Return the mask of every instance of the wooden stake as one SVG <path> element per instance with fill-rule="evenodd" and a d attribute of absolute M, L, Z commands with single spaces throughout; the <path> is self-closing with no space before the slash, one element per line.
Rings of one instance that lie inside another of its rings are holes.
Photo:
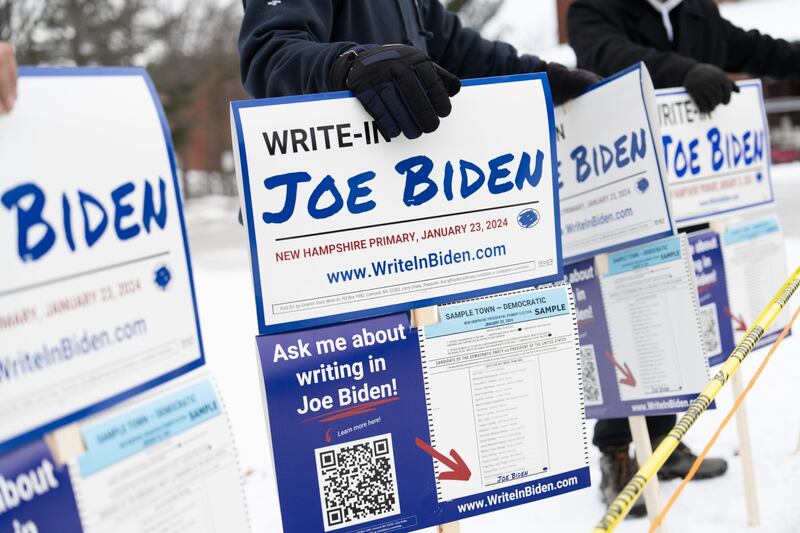
<path fill-rule="evenodd" d="M 454 523 L 444 524 L 438 526 L 438 533 L 460 533 L 460 527 L 459 522 L 452 522 Z"/>
<path fill-rule="evenodd" d="M 645 416 L 633 416 L 628 418 L 630 428 L 633 439 L 637 461 L 640 467 L 649 459 L 652 454 L 652 446 Z M 662 508 L 662 503 L 657 475 L 646 485 L 644 492 L 645 503 L 648 515 L 652 521 L 655 517 L 659 515 Z M 660 527 L 656 529 L 656 533 L 666 533 L 666 527 L 663 523 Z"/>
<path fill-rule="evenodd" d="M 57 465 L 62 465 L 74 458 L 84 453 L 86 449 L 78 423 L 74 423 L 69 425 L 62 427 L 51 433 L 45 435 L 45 441 Z"/>
<path fill-rule="evenodd" d="M 760 525 L 760 518 L 756 486 L 754 464 L 745 403 L 742 403 L 736 414 L 736 419 L 738 434 L 740 456 L 744 481 L 748 521 L 748 526 L 755 527 Z M 735 399 L 743 394 L 744 388 L 740 369 L 738 372 L 734 372 L 731 378 L 733 395 Z"/>
<path fill-rule="evenodd" d="M 429 307 L 413 309 L 411 312 L 411 323 L 412 327 L 421 328 L 427 325 L 433 324 L 439 321 L 437 306 L 431 306 Z M 460 533 L 460 526 L 458 522 L 452 522 L 454 523 L 443 524 L 438 526 L 438 533 Z"/>
<path fill-rule="evenodd" d="M 800 455 L 800 438 L 799 436 L 797 447 L 795 451 L 795 454 Z"/>

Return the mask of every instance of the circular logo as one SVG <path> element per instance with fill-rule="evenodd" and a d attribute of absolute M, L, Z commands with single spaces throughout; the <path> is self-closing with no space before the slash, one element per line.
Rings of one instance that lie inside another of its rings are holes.
<path fill-rule="evenodd" d="M 167 265 L 163 265 L 155 270 L 154 275 L 154 282 L 156 286 L 162 290 L 166 290 L 169 286 L 172 280 L 172 276 L 171 271 Z"/>
<path fill-rule="evenodd" d="M 528 208 L 520 212 L 517 218 L 517 221 L 520 226 L 524 228 L 530 228 L 535 226 L 539 222 L 540 218 L 538 211 L 532 208 Z"/>

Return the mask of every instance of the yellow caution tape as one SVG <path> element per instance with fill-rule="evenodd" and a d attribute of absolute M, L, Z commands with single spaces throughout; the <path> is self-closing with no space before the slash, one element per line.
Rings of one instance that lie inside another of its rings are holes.
<path fill-rule="evenodd" d="M 707 408 L 730 378 L 753 349 L 800 286 L 800 267 L 789 278 L 767 307 L 749 329 L 745 337 L 738 344 L 725 363 L 696 399 L 692 403 L 686 412 L 655 450 L 650 458 L 641 467 L 608 508 L 603 518 L 594 528 L 592 533 L 605 533 L 613 531 L 627 515 L 647 484 L 657 473 L 671 455 L 691 427 Z"/>

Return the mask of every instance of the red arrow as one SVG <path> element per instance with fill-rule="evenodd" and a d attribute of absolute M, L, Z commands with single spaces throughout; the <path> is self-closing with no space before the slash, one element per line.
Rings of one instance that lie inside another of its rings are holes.
<path fill-rule="evenodd" d="M 453 460 L 435 450 L 434 448 L 420 439 L 416 437 L 416 445 L 425 452 L 448 467 L 452 471 L 441 472 L 438 477 L 439 480 L 445 480 L 468 481 L 471 477 L 471 472 L 465 462 L 455 450 L 451 450 L 450 454 Z"/>
<path fill-rule="evenodd" d="M 326 443 L 330 443 L 331 441 L 331 432 L 336 428 L 329 428 L 326 432 L 325 437 L 325 441 Z"/>
<path fill-rule="evenodd" d="M 732 311 L 728 307 L 724 307 L 724 311 L 727 316 L 733 320 L 736 324 L 736 331 L 745 332 L 749 329 L 748 328 L 740 313 L 738 317 L 733 315 Z"/>
<path fill-rule="evenodd" d="M 605 356 L 625 377 L 619 381 L 619 383 L 633 387 L 636 387 L 636 381 L 634 376 L 627 363 L 624 364 L 624 366 L 619 364 L 615 359 L 611 353 L 606 351 Z"/>

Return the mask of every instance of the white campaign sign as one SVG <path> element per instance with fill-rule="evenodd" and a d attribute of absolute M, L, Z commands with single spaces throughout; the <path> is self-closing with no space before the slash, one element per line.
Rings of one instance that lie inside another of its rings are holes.
<path fill-rule="evenodd" d="M 764 112 L 761 83 L 757 79 L 737 83 L 741 92 L 733 94 L 730 104 L 719 106 L 709 114 L 701 114 L 684 89 L 665 89 L 657 91 L 658 111 L 674 217 L 677 223 L 703 223 L 724 214 L 773 203 L 774 198 L 770 175 L 770 147 L 768 126 Z"/>
<path fill-rule="evenodd" d="M 234 144 L 238 146 L 238 168 L 249 233 L 260 331 L 267 333 L 441 303 L 444 299 L 484 294 L 496 288 L 515 288 L 556 279 L 561 261 L 553 170 L 553 124 L 548 90 L 541 74 L 467 82 L 453 101 L 453 111 L 435 132 L 414 140 L 402 138 L 386 142 L 355 98 L 339 93 L 233 103 Z"/>
<path fill-rule="evenodd" d="M 19 84 L 19 100 L 12 114 L 0 116 L 0 249 L 2 253 L 0 289 L 0 446 L 84 415 L 203 362 L 177 182 L 171 162 L 171 147 L 163 117 L 146 73 L 138 69 L 22 69 Z"/>
<path fill-rule="evenodd" d="M 559 169 L 559 190 L 561 214 L 561 228 L 565 262 L 571 262 L 673 234 L 666 184 L 660 165 L 661 142 L 655 117 L 655 98 L 652 83 L 645 67 L 640 64 L 604 81 L 585 94 L 557 108 L 555 113 Z"/>

